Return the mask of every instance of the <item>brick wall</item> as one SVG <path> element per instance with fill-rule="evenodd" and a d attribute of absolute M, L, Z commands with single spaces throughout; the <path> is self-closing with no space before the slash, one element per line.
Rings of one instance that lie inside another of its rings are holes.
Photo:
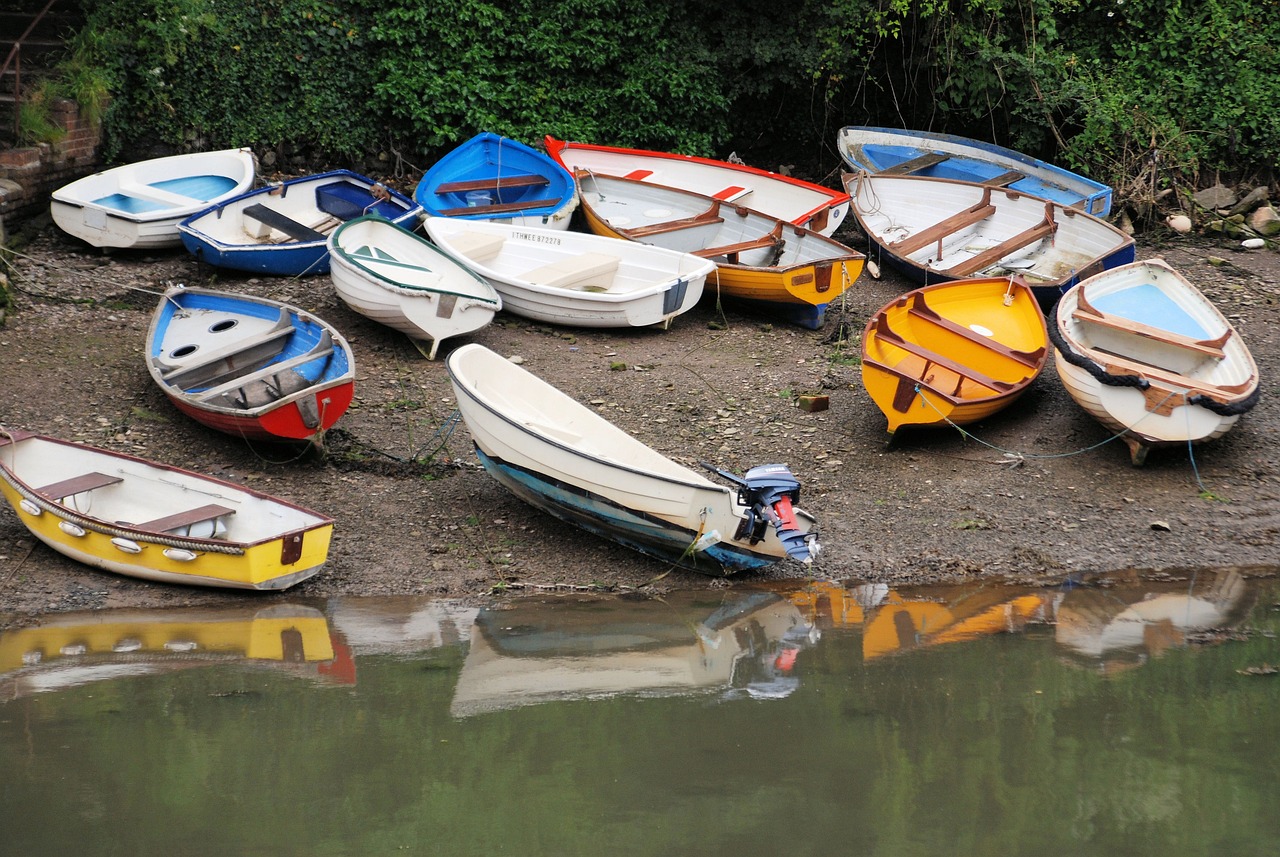
<path fill-rule="evenodd" d="M 50 192 L 76 179 L 94 173 L 99 167 L 98 150 L 101 140 L 101 130 L 81 121 L 77 104 L 68 100 L 61 100 L 54 105 L 53 120 L 67 132 L 57 143 L 44 143 L 34 146 L 0 150 L 0 219 L 8 233 L 16 232 L 31 219 L 48 213 Z"/>

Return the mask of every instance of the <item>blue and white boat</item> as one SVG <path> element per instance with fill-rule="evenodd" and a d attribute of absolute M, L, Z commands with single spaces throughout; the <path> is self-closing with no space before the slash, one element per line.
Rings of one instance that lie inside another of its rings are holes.
<path fill-rule="evenodd" d="M 445 361 L 460 412 L 474 441 L 481 462 L 494 479 L 527 503 L 588 531 L 680 567 L 714 576 L 761 568 L 788 557 L 807 564 L 818 551 L 815 518 L 792 504 L 799 499 L 799 484 L 785 465 L 756 466 L 742 478 L 716 470 L 734 486 L 719 484 L 652 449 L 549 383 L 483 346 L 472 342 L 453 351 Z"/>
<path fill-rule="evenodd" d="M 294 179 L 239 195 L 191 216 L 177 225 L 183 243 L 197 258 L 216 267 L 282 276 L 325 274 L 331 270 L 327 236 L 342 223 L 371 213 L 412 230 L 423 210 L 411 198 L 372 179 L 344 169 Z"/>
<path fill-rule="evenodd" d="M 1133 465 L 1142 465 L 1151 447 L 1186 446 L 1222 437 L 1259 398 L 1259 372 L 1251 353 L 1233 326 L 1200 291 L 1163 260 L 1153 259 L 1111 269 L 1081 282 L 1061 298 L 1049 330 L 1055 346 L 1058 375 L 1074 400 L 1105 427 L 1121 436 L 1129 447 Z"/>
<path fill-rule="evenodd" d="M 1106 217 L 1111 210 L 1112 189 L 1108 186 L 1047 162 L 995 144 L 946 134 L 866 126 L 847 126 L 838 132 L 837 149 L 849 168 L 866 172 L 941 178 L 1000 186 L 1082 210 L 1099 217 Z"/>
<path fill-rule="evenodd" d="M 576 184 L 572 175 L 551 157 L 517 141 L 484 131 L 452 150 L 426 171 L 416 188 L 414 198 L 430 216 L 456 217 L 565 230 L 578 203 Z"/>
<path fill-rule="evenodd" d="M 51 193 L 50 213 L 55 223 L 65 232 L 98 248 L 148 249 L 180 246 L 179 222 L 205 208 L 251 190 L 257 174 L 256 162 L 250 148 L 218 151 L 182 154 L 121 165 L 77 180 Z"/>

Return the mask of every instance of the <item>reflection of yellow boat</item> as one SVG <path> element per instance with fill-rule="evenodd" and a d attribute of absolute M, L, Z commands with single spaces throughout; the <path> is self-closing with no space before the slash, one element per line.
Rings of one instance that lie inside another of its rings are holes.
<path fill-rule="evenodd" d="M 1041 372 L 1046 361 L 1048 340 L 1044 318 L 1030 287 L 1012 276 L 941 283 L 913 290 L 886 305 L 869 320 L 862 339 L 862 380 L 871 398 L 886 416 L 891 437 L 902 425 L 936 426 L 969 424 L 986 417 L 1015 401 Z"/>
<path fill-rule="evenodd" d="M 796 679 L 790 675 L 796 653 L 811 641 L 813 629 L 792 603 L 771 592 L 727 596 L 724 602 L 708 605 L 704 593 L 675 593 L 663 599 L 644 602 L 593 599 L 575 604 L 558 598 L 551 609 L 531 599 L 501 610 L 481 611 L 471 635 L 470 649 L 458 680 L 451 711 L 458 717 L 540 703 L 626 694 L 656 696 L 714 691 L 741 692 L 757 698 L 784 696 L 794 688 Z"/>
<path fill-rule="evenodd" d="M 282 604 L 273 606 L 166 610 L 111 610 L 55 615 L 39 626 L 0 633 L 0 699 L 68 687 L 97 680 L 216 663 L 245 662 L 300 666 L 322 674 L 333 674 L 331 667 L 338 658 L 325 615 L 306 606 Z"/>

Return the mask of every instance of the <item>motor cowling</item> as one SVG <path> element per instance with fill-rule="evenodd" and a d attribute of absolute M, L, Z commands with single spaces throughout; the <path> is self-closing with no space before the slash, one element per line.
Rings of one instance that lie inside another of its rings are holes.
<path fill-rule="evenodd" d="M 817 549 L 817 544 L 808 533 L 802 532 L 797 525 L 794 508 L 800 497 L 800 483 L 785 464 L 769 464 L 751 468 L 739 482 L 740 500 L 749 510 L 746 526 L 752 545 L 765 537 L 768 526 L 772 524 L 789 557 L 807 563 L 812 561 Z"/>

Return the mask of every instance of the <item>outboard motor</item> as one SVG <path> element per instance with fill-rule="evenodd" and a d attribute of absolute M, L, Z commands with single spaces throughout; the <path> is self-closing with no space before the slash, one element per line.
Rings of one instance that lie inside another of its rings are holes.
<path fill-rule="evenodd" d="M 819 547 L 814 535 L 800 531 L 796 523 L 794 504 L 799 502 L 800 483 L 786 465 L 780 464 L 763 465 L 751 468 L 743 478 L 714 467 L 704 462 L 704 466 L 738 485 L 740 502 L 748 508 L 747 516 L 740 524 L 735 539 L 747 538 L 753 545 L 764 539 L 768 526 L 772 524 L 789 557 L 810 564 Z"/>

